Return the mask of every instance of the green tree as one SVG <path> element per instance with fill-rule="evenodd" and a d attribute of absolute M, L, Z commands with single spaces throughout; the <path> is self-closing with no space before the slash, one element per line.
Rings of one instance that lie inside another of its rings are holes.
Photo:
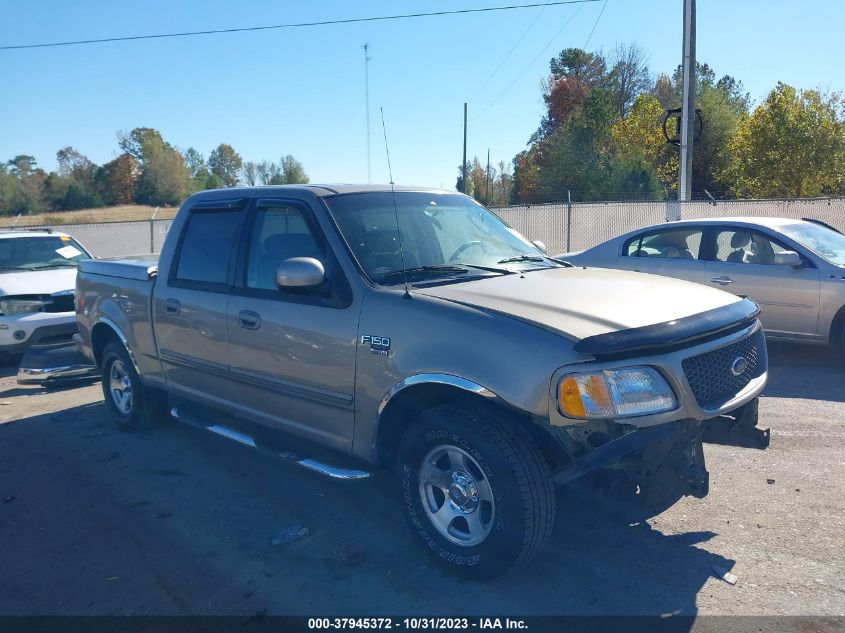
<path fill-rule="evenodd" d="M 561 51 L 558 56 L 550 60 L 550 69 L 552 77 L 564 77 L 578 80 L 591 88 L 604 85 L 607 72 L 607 62 L 601 54 L 588 52 L 578 48 L 568 48 Z"/>
<path fill-rule="evenodd" d="M 640 159 L 651 166 L 660 183 L 668 188 L 678 181 L 678 152 L 675 147 L 667 143 L 662 130 L 664 111 L 656 97 L 648 94 L 640 94 L 635 100 L 626 116 L 613 122 L 610 133 L 614 152 L 619 159 L 621 165 L 636 165 Z"/>
<path fill-rule="evenodd" d="M 171 150 L 172 148 L 169 144 L 165 142 L 160 132 L 152 128 L 142 127 L 135 128 L 129 132 L 121 131 L 117 133 L 119 147 L 123 152 L 131 155 L 140 162 L 144 162 L 147 158 L 144 154 L 144 147 L 157 147 L 161 146 Z"/>
<path fill-rule="evenodd" d="M 51 199 L 53 208 L 63 210 L 75 209 L 102 206 L 103 202 L 94 182 L 97 166 L 85 156 L 73 147 L 68 146 L 59 150 L 56 154 L 59 169 L 57 174 L 50 174 L 45 185 L 48 191 L 47 197 Z"/>
<path fill-rule="evenodd" d="M 190 146 L 183 154 L 183 158 L 185 165 L 189 172 L 191 180 L 191 192 L 224 187 L 222 181 L 217 175 L 211 173 L 203 156 L 194 148 Z"/>
<path fill-rule="evenodd" d="M 210 153 L 208 161 L 208 168 L 210 172 L 218 178 L 224 187 L 233 187 L 237 185 L 239 181 L 239 174 L 243 165 L 242 159 L 232 146 L 222 143 Z"/>
<path fill-rule="evenodd" d="M 610 132 L 615 116 L 615 109 L 611 97 L 603 88 L 593 88 L 588 95 L 583 106 L 567 123 L 537 145 L 538 181 L 539 196 L 541 201 L 565 200 L 568 191 L 574 192 L 583 199 L 594 199 L 602 197 L 608 190 L 607 185 Z"/>
<path fill-rule="evenodd" d="M 136 201 L 143 204 L 158 205 L 178 205 L 191 191 L 191 175 L 181 154 L 170 146 L 155 138 L 145 140 L 141 149 L 141 154 L 144 158 L 141 171 L 136 190 Z"/>
<path fill-rule="evenodd" d="M 725 178 L 733 183 L 733 193 L 745 197 L 800 197 L 841 192 L 845 170 L 845 121 L 843 117 L 843 100 L 838 94 L 825 95 L 815 90 L 800 91 L 783 83 L 778 83 L 765 100 L 741 125 L 729 144 L 732 160 L 726 170 Z"/>
<path fill-rule="evenodd" d="M 281 168 L 284 184 L 305 184 L 309 183 L 309 178 L 306 173 L 302 164 L 290 154 L 289 154 L 281 158 Z"/>
<path fill-rule="evenodd" d="M 6 200 L 5 212 L 9 214 L 27 214 L 43 212 L 49 209 L 49 204 L 44 195 L 44 184 L 47 178 L 47 173 L 37 167 L 37 163 L 34 157 L 29 155 L 17 155 L 6 163 L 5 173 L 9 178 L 4 178 L 3 195 Z"/>

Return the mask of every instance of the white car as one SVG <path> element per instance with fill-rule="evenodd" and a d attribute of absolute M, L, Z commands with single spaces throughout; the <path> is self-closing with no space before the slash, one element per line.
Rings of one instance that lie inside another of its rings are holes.
<path fill-rule="evenodd" d="M 767 337 L 832 345 L 845 349 L 845 235 L 820 222 L 782 218 L 758 217 L 752 218 L 726 217 L 714 219 L 694 219 L 667 223 L 635 230 L 580 252 L 562 254 L 557 257 L 577 265 L 630 270 L 678 278 L 721 289 L 754 300 L 761 309 L 761 318 Z"/>
<path fill-rule="evenodd" d="M 32 231 L 0 231 L 0 356 L 23 353 L 30 345 L 59 343 L 70 340 L 77 329 L 75 317 L 74 294 L 77 263 L 81 260 L 92 258 L 86 249 L 70 236 L 48 230 Z"/>

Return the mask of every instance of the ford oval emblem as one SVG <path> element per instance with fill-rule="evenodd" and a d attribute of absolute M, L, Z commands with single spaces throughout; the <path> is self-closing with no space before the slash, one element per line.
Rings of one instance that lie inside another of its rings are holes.
<path fill-rule="evenodd" d="M 749 361 L 745 357 L 741 356 L 734 359 L 730 367 L 732 375 L 738 376 L 742 374 L 749 366 Z"/>

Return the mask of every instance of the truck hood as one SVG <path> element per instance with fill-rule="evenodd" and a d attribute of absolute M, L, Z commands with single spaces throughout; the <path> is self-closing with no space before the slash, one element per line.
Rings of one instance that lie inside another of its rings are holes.
<path fill-rule="evenodd" d="M 74 290 L 77 268 L 61 268 L 56 269 L 33 271 L 7 272 L 0 274 L 0 296 L 36 294 L 51 294 L 62 291 Z"/>
<path fill-rule="evenodd" d="M 678 320 L 742 301 L 732 294 L 693 283 L 649 274 L 608 269 L 571 267 L 530 271 L 441 286 L 418 288 L 418 293 L 515 317 L 561 333 L 575 340 Z"/>

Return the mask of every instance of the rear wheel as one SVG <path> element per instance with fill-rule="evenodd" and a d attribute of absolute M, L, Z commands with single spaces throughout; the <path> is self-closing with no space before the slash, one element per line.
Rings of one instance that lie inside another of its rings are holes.
<path fill-rule="evenodd" d="M 137 431 L 149 428 L 155 425 L 159 418 L 159 409 L 150 392 L 142 383 L 137 373 L 127 350 L 120 342 L 112 341 L 106 345 L 101 358 L 101 381 L 106 406 L 118 427 L 125 431 Z"/>
<path fill-rule="evenodd" d="M 493 578 L 534 558 L 546 543 L 554 523 L 555 496 L 545 461 L 533 440 L 518 422 L 494 410 L 472 408 L 456 405 L 441 405 L 422 413 L 405 434 L 400 445 L 397 467 L 406 514 L 413 531 L 439 563 L 455 573 L 475 578 Z"/>

